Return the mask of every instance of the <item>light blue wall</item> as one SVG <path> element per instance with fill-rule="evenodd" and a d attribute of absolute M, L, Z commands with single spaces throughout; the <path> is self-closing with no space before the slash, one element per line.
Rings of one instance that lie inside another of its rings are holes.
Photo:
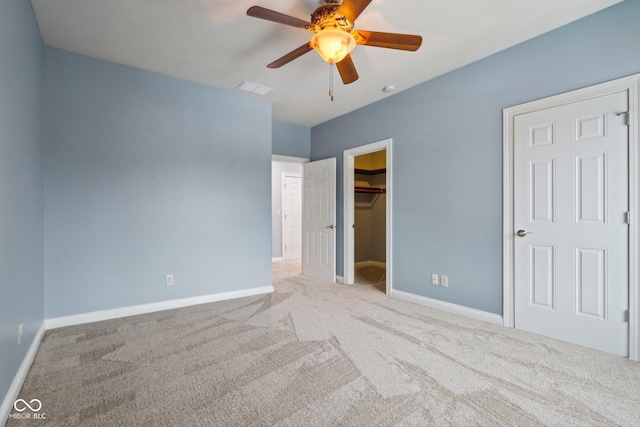
<path fill-rule="evenodd" d="M 311 160 L 337 156 L 338 174 L 338 212 L 342 212 L 342 150 L 393 137 L 393 256 L 393 288 L 498 314 L 502 308 L 502 108 L 640 72 L 640 0 L 628 0 L 623 3 L 403 92 L 349 114 L 312 128 L 311 133 Z M 430 273 L 448 274 L 450 284 L 447 289 L 430 285 Z M 338 274 L 342 274 L 343 240 L 338 232 L 337 250 Z M 338 230 L 344 226 L 339 218 Z"/>
<path fill-rule="evenodd" d="M 310 158 L 310 138 L 311 132 L 309 127 L 273 120 L 273 144 L 272 153 L 280 155 L 304 158 Z"/>
<path fill-rule="evenodd" d="M 272 123 L 270 103 L 250 97 L 87 57 L 52 48 L 45 49 L 45 291 L 45 311 L 47 318 L 133 305 L 271 285 L 271 264 L 270 178 Z M 175 286 L 165 287 L 165 274 L 175 274 Z"/>
<path fill-rule="evenodd" d="M 43 194 L 41 120 L 41 84 L 42 74 L 41 55 L 43 47 L 30 2 L 26 0 L 3 0 L 0 4 L 0 278 L 0 383 L 0 403 L 4 397 L 43 320 Z M 17 344 L 17 328 L 19 322 L 23 322 L 23 337 L 21 346 Z"/>

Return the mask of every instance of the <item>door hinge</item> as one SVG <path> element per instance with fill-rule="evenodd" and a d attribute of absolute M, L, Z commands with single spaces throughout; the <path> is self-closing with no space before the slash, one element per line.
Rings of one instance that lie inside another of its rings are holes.
<path fill-rule="evenodd" d="M 629 321 L 629 317 L 630 315 L 629 310 L 625 310 L 624 313 L 624 322 L 628 323 Z"/>
<path fill-rule="evenodd" d="M 630 124 L 630 116 L 628 111 L 626 111 L 624 112 L 616 113 L 617 116 L 621 116 L 624 115 L 624 124 L 627 126 L 631 125 Z"/>
<path fill-rule="evenodd" d="M 632 212 L 628 211 L 626 212 L 625 213 L 625 220 L 626 224 L 631 224 L 631 213 Z"/>

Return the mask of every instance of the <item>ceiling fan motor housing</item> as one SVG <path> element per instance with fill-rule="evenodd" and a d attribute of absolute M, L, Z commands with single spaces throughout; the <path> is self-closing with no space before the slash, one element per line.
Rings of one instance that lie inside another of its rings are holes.
<path fill-rule="evenodd" d="M 309 28 L 310 31 L 318 32 L 327 29 L 338 29 L 347 32 L 351 32 L 353 25 L 347 18 L 341 15 L 337 14 L 339 8 L 339 4 L 326 4 L 328 5 L 321 6 L 314 11 L 311 16 L 311 21 L 315 26 L 315 28 Z"/>

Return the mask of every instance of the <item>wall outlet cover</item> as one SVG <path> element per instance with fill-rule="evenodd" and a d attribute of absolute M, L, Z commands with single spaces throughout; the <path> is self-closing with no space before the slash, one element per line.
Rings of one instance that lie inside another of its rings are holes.
<path fill-rule="evenodd" d="M 448 276 L 442 275 L 441 278 L 441 286 L 444 287 L 448 287 Z"/>

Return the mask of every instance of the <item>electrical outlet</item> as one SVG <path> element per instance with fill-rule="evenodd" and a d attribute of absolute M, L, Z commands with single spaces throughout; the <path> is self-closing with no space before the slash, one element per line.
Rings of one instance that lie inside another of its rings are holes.
<path fill-rule="evenodd" d="M 23 324 L 21 321 L 18 325 L 18 331 L 17 340 L 19 346 L 21 343 L 22 336 L 23 332 Z"/>
<path fill-rule="evenodd" d="M 438 274 L 432 274 L 432 284 L 434 285 L 438 285 L 439 283 L 439 278 Z"/>
<path fill-rule="evenodd" d="M 444 287 L 448 287 L 448 276 L 442 275 L 441 278 L 441 286 Z"/>
<path fill-rule="evenodd" d="M 167 274 L 165 280 L 166 286 L 173 286 L 174 284 L 174 275 L 172 274 Z"/>

